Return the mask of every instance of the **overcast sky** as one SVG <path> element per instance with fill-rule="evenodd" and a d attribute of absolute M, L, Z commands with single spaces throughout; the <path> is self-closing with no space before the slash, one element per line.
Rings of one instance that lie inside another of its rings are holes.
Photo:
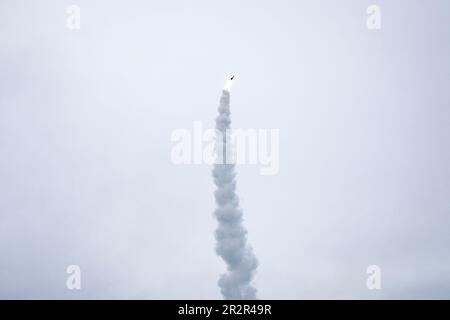
<path fill-rule="evenodd" d="M 0 6 L 0 298 L 62 298 L 221 299 L 217 281 L 226 266 L 215 253 L 214 186 L 209 165 L 174 165 L 171 160 L 171 133 L 178 128 L 192 129 L 194 120 L 201 120 L 205 127 L 213 127 L 222 86 L 227 76 L 237 74 L 231 97 L 233 128 L 280 129 L 279 174 L 263 177 L 257 165 L 238 165 L 238 188 L 250 240 L 260 264 L 254 281 L 261 299 L 346 298 L 450 298 L 450 41 L 450 2 L 446 0 L 252 1 L 119 1 L 2 0 Z M 366 289 L 366 267 L 377 264 L 382 270 L 382 290 Z M 82 290 L 66 289 L 66 266 L 74 264 L 81 267 Z M 66 27 L 66 8 L 73 3 L 81 7 L 81 30 L 71 30 Z M 367 6 L 375 3 L 381 7 L 381 31 L 367 30 Z"/>

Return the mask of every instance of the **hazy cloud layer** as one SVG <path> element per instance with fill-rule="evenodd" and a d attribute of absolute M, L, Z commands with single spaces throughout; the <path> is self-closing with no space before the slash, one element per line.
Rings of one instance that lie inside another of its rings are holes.
<path fill-rule="evenodd" d="M 70 4 L 55 0 L 32 1 L 2 0 L 0 8 L 0 298 L 222 298 L 216 280 L 225 267 L 214 251 L 215 207 L 210 165 L 174 166 L 170 160 L 172 130 L 191 127 L 194 120 L 202 120 L 206 126 L 214 127 L 217 100 L 225 75 L 238 74 L 233 90 L 233 123 L 236 128 L 280 128 L 280 159 L 278 176 L 261 176 L 257 166 L 237 166 L 238 188 L 250 242 L 258 256 L 259 265 L 255 280 L 259 298 L 450 298 L 450 218 L 449 85 L 450 65 L 450 3 L 446 1 L 377 1 L 382 10 L 382 30 L 366 30 L 366 9 L 372 2 L 356 0 L 326 1 L 139 1 L 116 3 L 104 0 L 75 2 L 82 8 L 81 30 L 73 31 L 66 29 L 66 6 Z M 365 287 L 367 265 L 378 264 L 382 270 L 382 291 L 370 291 Z M 73 264 L 81 266 L 82 291 L 66 290 L 66 266 Z"/>

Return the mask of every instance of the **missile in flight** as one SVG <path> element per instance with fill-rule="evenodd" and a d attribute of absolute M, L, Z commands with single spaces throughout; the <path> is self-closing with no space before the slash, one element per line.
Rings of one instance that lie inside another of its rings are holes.
<path fill-rule="evenodd" d="M 235 77 L 235 75 L 232 76 L 227 80 L 223 89 L 225 91 L 230 92 L 232 84 L 232 82 Z"/>

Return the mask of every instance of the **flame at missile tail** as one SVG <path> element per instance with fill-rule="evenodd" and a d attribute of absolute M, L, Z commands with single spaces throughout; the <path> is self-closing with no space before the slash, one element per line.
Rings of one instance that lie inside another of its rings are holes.
<path fill-rule="evenodd" d="M 243 225 L 243 213 L 239 205 L 239 199 L 236 193 L 235 166 L 233 162 L 228 163 L 224 158 L 225 161 L 215 164 L 213 170 L 213 176 L 216 187 L 215 196 L 217 207 L 214 214 L 218 222 L 218 226 L 215 233 L 216 243 L 216 252 L 225 262 L 227 266 L 227 272 L 220 277 L 218 284 L 225 299 L 256 299 L 256 289 L 252 284 L 252 280 L 257 268 L 258 263 L 252 249 L 247 242 L 247 231 Z M 230 117 L 230 92 L 233 76 L 226 83 L 221 96 L 218 110 L 219 114 L 216 120 L 216 130 L 225 138 L 230 127 L 231 122 Z M 224 138 L 223 151 L 225 155 L 228 141 Z"/>
<path fill-rule="evenodd" d="M 228 93 L 230 92 L 234 77 L 233 75 L 232 77 L 227 80 L 223 89 L 223 90 L 228 92 Z"/>

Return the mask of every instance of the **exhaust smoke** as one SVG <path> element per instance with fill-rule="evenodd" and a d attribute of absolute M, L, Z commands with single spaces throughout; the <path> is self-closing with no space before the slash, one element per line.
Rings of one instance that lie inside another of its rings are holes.
<path fill-rule="evenodd" d="M 215 232 L 216 244 L 216 252 L 225 262 L 227 266 L 227 272 L 220 277 L 218 284 L 225 299 L 256 299 L 256 289 L 251 283 L 257 267 L 258 263 L 252 249 L 247 242 L 247 231 L 243 225 L 243 213 L 239 206 L 239 199 L 236 193 L 235 167 L 234 163 L 228 163 L 226 155 L 230 146 L 227 140 L 227 132 L 230 128 L 230 91 L 233 77 L 227 81 L 220 98 L 219 115 L 216 119 L 216 129 L 222 140 L 221 146 L 223 150 L 218 150 L 218 156 L 223 153 L 222 162 L 214 165 L 213 172 L 214 182 L 217 188 L 215 192 L 215 199 L 217 206 L 214 214 L 218 222 L 218 226 Z"/>

